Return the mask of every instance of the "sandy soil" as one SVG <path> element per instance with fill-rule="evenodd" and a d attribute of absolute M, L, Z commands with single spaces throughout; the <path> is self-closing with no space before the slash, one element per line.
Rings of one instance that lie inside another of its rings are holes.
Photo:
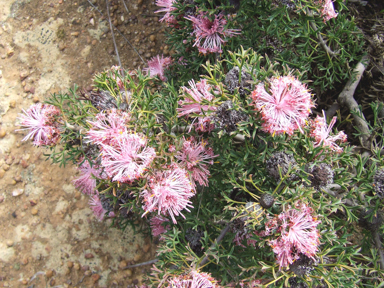
<path fill-rule="evenodd" d="M 85 89 L 91 89 L 91 80 L 94 73 L 118 64 L 107 19 L 103 16 L 86 1 L 57 0 L 53 1 L 27 0 L 0 0 L 0 231 L 0 287 L 126 287 L 141 283 L 143 269 L 123 270 L 119 268 L 131 263 L 154 259 L 155 250 L 148 237 L 135 233 L 129 228 L 124 232 L 110 226 L 110 221 L 98 222 L 88 207 L 88 198 L 76 190 L 71 182 L 76 176 L 75 166 L 58 167 L 45 160 L 46 149 L 33 147 L 30 142 L 21 142 L 25 133 L 17 130 L 17 115 L 32 104 L 44 101 L 50 94 L 66 90 L 76 84 Z M 157 54 L 168 54 L 167 47 L 162 46 L 162 29 L 153 11 L 157 9 L 150 1 L 134 0 L 126 2 L 129 13 L 120 1 L 111 1 L 111 17 L 114 24 L 139 52 L 145 61 Z M 115 31 L 123 68 L 130 69 L 145 65 L 128 43 Z M 103 14 L 107 15 L 105 1 L 91 1 Z"/>

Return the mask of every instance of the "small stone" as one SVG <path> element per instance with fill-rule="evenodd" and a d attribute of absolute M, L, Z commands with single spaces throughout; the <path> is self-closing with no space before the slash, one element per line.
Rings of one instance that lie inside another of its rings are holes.
<path fill-rule="evenodd" d="M 7 171 L 10 169 L 10 165 L 6 164 L 4 164 L 3 167 L 4 170 Z"/>
<path fill-rule="evenodd" d="M 24 279 L 23 281 L 22 279 L 22 284 L 25 285 L 29 284 L 28 283 L 28 281 Z"/>
<path fill-rule="evenodd" d="M 32 215 L 37 215 L 38 213 L 38 209 L 34 208 L 32 208 L 31 211 Z"/>
<path fill-rule="evenodd" d="M 28 167 L 30 165 L 26 162 L 28 161 L 25 161 L 23 158 L 20 162 L 21 165 L 24 169 Z"/>
<path fill-rule="evenodd" d="M 8 247 L 12 247 L 14 244 L 15 243 L 11 240 L 7 240 L 6 244 Z"/>
<path fill-rule="evenodd" d="M 139 281 L 138 279 L 134 279 L 132 283 L 135 285 L 136 285 L 140 282 Z"/>
<path fill-rule="evenodd" d="M 51 285 L 49 286 L 54 286 L 56 283 L 55 279 L 52 278 L 49 283 Z"/>
<path fill-rule="evenodd" d="M 73 266 L 73 262 L 72 261 L 68 261 L 67 263 L 67 267 L 70 268 L 74 267 Z"/>
<path fill-rule="evenodd" d="M 37 205 L 37 201 L 35 200 L 29 200 L 31 205 L 32 206 L 33 206 Z"/>
<path fill-rule="evenodd" d="M 74 267 L 74 269 L 78 271 L 79 269 L 80 271 L 80 264 L 79 263 L 75 263 L 73 267 Z"/>
<path fill-rule="evenodd" d="M 92 275 L 92 271 L 88 270 L 83 273 L 85 274 L 83 275 L 88 276 Z"/>
<path fill-rule="evenodd" d="M 84 259 L 90 259 L 94 258 L 94 255 L 91 253 L 86 253 L 84 257 L 86 258 Z"/>
<path fill-rule="evenodd" d="M 40 101 L 38 97 L 36 96 L 34 96 L 32 100 L 33 100 L 34 103 L 36 103 Z"/>
<path fill-rule="evenodd" d="M 151 246 L 150 244 L 147 244 L 143 246 L 143 252 L 146 253 L 148 252 Z"/>
<path fill-rule="evenodd" d="M 91 278 L 93 282 L 94 283 L 95 283 L 100 279 L 100 275 L 98 274 L 93 274 L 91 277 Z"/>
<path fill-rule="evenodd" d="M 0 132 L 0 138 L 4 138 L 6 135 L 6 131 L 3 129 L 1 129 Z"/>
<path fill-rule="evenodd" d="M 51 270 L 47 270 L 46 273 L 45 272 L 47 278 L 51 278 L 53 275 L 53 271 Z"/>
<path fill-rule="evenodd" d="M 4 200 L 4 196 L 2 195 L 0 195 L 0 202 L 1 204 Z"/>
<path fill-rule="evenodd" d="M 24 92 L 30 92 L 31 86 L 28 84 L 27 83 L 24 87 Z"/>
<path fill-rule="evenodd" d="M 69 275 L 70 274 L 70 270 L 67 268 L 65 268 L 64 271 L 64 275 Z"/>
<path fill-rule="evenodd" d="M 140 253 L 139 253 L 135 255 L 133 260 L 136 262 L 137 262 L 142 258 L 142 254 Z"/>
<path fill-rule="evenodd" d="M 13 161 L 14 161 L 14 157 L 8 157 L 6 161 L 4 162 L 8 165 L 12 165 Z"/>
<path fill-rule="evenodd" d="M 0 169 L 0 178 L 1 180 L 4 176 L 6 171 L 4 169 Z"/>
<path fill-rule="evenodd" d="M 14 55 L 14 49 L 12 48 L 8 48 L 7 51 L 6 55 L 8 56 L 6 57 L 10 57 Z"/>
<path fill-rule="evenodd" d="M 76 192 L 74 197 L 77 201 L 78 200 L 81 198 L 81 193 L 80 192 Z"/>
<path fill-rule="evenodd" d="M 9 104 L 10 108 L 15 108 L 16 106 L 16 102 L 17 101 L 13 100 L 12 101 L 11 100 Z"/>
<path fill-rule="evenodd" d="M 21 262 L 22 265 L 27 265 L 28 263 L 28 259 L 26 258 L 24 258 Z"/>
<path fill-rule="evenodd" d="M 132 270 L 128 269 L 127 268 L 126 273 L 127 277 L 131 277 L 133 273 L 132 274 Z"/>
<path fill-rule="evenodd" d="M 29 91 L 31 94 L 35 94 L 35 87 L 31 86 Z"/>
<path fill-rule="evenodd" d="M 93 27 L 95 24 L 95 22 L 93 18 L 90 19 L 90 23 Z"/>
<path fill-rule="evenodd" d="M 12 191 L 12 196 L 16 197 L 23 194 L 24 193 L 24 189 L 19 188 Z"/>
<path fill-rule="evenodd" d="M 81 269 L 84 271 L 90 270 L 88 269 L 90 268 L 89 265 L 84 265 L 84 267 L 83 265 Z"/>
<path fill-rule="evenodd" d="M 69 35 L 76 37 L 78 37 L 80 33 L 81 32 L 73 32 Z"/>
<path fill-rule="evenodd" d="M 58 47 L 60 51 L 61 51 L 65 50 L 66 46 L 66 44 L 61 42 L 61 44 L 60 42 Z"/>
<path fill-rule="evenodd" d="M 92 42 L 92 45 L 96 45 L 98 42 L 95 38 Z"/>
<path fill-rule="evenodd" d="M 151 42 L 155 42 L 156 40 L 156 36 L 154 35 L 150 35 L 149 39 L 150 39 Z"/>
<path fill-rule="evenodd" d="M 120 262 L 119 265 L 119 269 L 125 269 L 123 268 L 127 266 L 126 260 L 125 262 L 124 260 Z"/>
<path fill-rule="evenodd" d="M 20 74 L 20 79 L 23 80 L 27 77 L 29 76 L 29 71 L 27 70 L 23 70 Z"/>
<path fill-rule="evenodd" d="M 143 4 L 143 0 L 138 0 L 137 3 L 139 6 Z"/>

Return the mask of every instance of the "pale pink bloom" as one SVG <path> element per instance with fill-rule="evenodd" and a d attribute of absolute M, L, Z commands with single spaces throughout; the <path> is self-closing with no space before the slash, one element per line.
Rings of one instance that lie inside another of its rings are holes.
<path fill-rule="evenodd" d="M 180 162 L 180 166 L 185 168 L 186 170 L 190 172 L 193 180 L 198 182 L 201 186 L 208 186 L 208 178 L 210 174 L 208 169 L 208 165 L 213 165 L 213 159 L 219 155 L 214 155 L 212 148 L 208 147 L 206 142 L 202 139 L 201 142 L 196 142 L 194 137 L 192 137 L 188 140 L 184 140 L 182 149 L 177 153 L 176 157 Z"/>
<path fill-rule="evenodd" d="M 195 131 L 200 132 L 210 132 L 215 129 L 215 124 L 212 123 L 210 117 L 197 117 L 194 121 L 193 126 L 194 124 L 195 130 Z"/>
<path fill-rule="evenodd" d="M 323 117 L 318 116 L 313 120 L 311 122 L 311 129 L 310 136 L 315 139 L 314 147 L 325 146 L 338 153 L 340 153 L 344 150 L 335 143 L 338 139 L 342 142 L 347 142 L 347 135 L 341 130 L 337 135 L 329 136 L 336 121 L 337 117 L 333 117 L 329 125 L 327 125 L 325 112 L 323 110 Z"/>
<path fill-rule="evenodd" d="M 317 225 L 321 222 L 311 215 L 314 213 L 312 208 L 303 203 L 304 204 L 298 204 L 293 209 L 289 206 L 288 210 L 282 213 L 273 219 L 277 229 L 276 232 L 281 234 L 279 237 L 273 240 L 269 240 L 269 243 L 272 247 L 275 254 L 277 254 L 277 261 L 280 267 L 280 269 L 288 266 L 298 259 L 300 253 L 305 255 L 310 258 L 314 259 L 318 250 L 318 247 L 320 243 L 319 236 L 319 232 L 317 229 Z"/>
<path fill-rule="evenodd" d="M 208 16 L 208 12 L 201 11 L 197 17 L 191 16 L 185 17 L 185 19 L 192 21 L 194 30 L 193 33 L 197 37 L 193 46 L 197 46 L 199 51 L 204 54 L 209 53 L 222 53 L 222 44 L 227 43 L 226 37 L 232 37 L 235 35 L 240 34 L 240 29 L 227 29 L 224 27 L 227 22 L 224 18 L 224 16 L 222 13 L 215 15 L 213 21 L 210 20 Z"/>
<path fill-rule="evenodd" d="M 257 242 L 256 240 L 250 238 L 254 235 L 258 235 L 254 232 L 245 230 L 237 232 L 233 241 L 236 244 L 234 245 L 240 246 L 245 248 L 246 246 L 245 247 L 242 243 L 244 239 L 247 239 L 247 246 L 251 246 L 255 247 Z"/>
<path fill-rule="evenodd" d="M 162 7 L 164 7 L 161 9 L 154 12 L 157 13 L 162 12 L 166 12 L 166 14 L 159 20 L 160 22 L 164 21 L 168 24 L 172 26 L 173 24 L 177 24 L 177 22 L 176 18 L 172 15 L 171 16 L 171 11 L 177 10 L 175 9 L 177 8 L 172 5 L 177 2 L 175 1 L 177 0 L 157 0 L 156 3 L 157 6 Z"/>
<path fill-rule="evenodd" d="M 19 118 L 20 122 L 20 126 L 26 127 L 18 130 L 28 130 L 28 134 L 24 137 L 22 141 L 33 139 L 33 144 L 37 146 L 46 145 L 52 145 L 56 144 L 59 140 L 60 136 L 60 132 L 58 126 L 57 117 L 61 114 L 60 110 L 56 106 L 38 103 L 33 105 L 26 111 L 23 109 L 24 114 L 20 114 Z"/>
<path fill-rule="evenodd" d="M 108 211 L 103 208 L 102 204 L 98 195 L 96 194 L 95 194 L 90 198 L 89 203 L 90 207 L 92 210 L 96 218 L 100 221 L 102 221 L 105 215 Z"/>
<path fill-rule="evenodd" d="M 96 115 L 96 121 L 87 121 L 93 126 L 87 133 L 86 139 L 91 142 L 95 144 L 101 145 L 103 144 L 112 145 L 117 142 L 118 142 L 121 135 L 127 132 L 126 124 L 130 121 L 131 117 L 129 113 L 125 112 L 116 109 L 112 109 L 107 112 L 101 112 Z"/>
<path fill-rule="evenodd" d="M 202 79 L 201 81 L 197 83 L 193 80 L 188 82 L 191 88 L 183 87 L 183 92 L 184 100 L 179 100 L 178 103 L 181 108 L 177 108 L 178 113 L 178 117 L 191 114 L 196 114 L 203 115 L 202 111 L 206 112 L 209 111 L 215 111 L 217 108 L 209 103 L 216 97 L 211 92 L 217 93 L 221 93 L 216 89 L 215 89 L 209 84 L 208 84 L 206 79 Z"/>
<path fill-rule="evenodd" d="M 322 6 L 321 9 L 321 14 L 324 20 L 324 23 L 333 18 L 336 18 L 338 14 L 338 13 L 335 12 L 333 2 L 332 0 L 321 0 L 317 2 Z"/>
<path fill-rule="evenodd" d="M 149 75 L 154 78 L 157 74 L 162 81 L 167 81 L 167 79 L 164 75 L 164 69 L 168 67 L 171 63 L 172 62 L 171 57 L 168 57 L 164 58 L 162 54 L 161 58 L 158 54 L 155 58 L 154 56 L 149 62 L 148 60 L 148 67 L 150 68 L 145 68 L 143 71 L 148 73 L 149 71 Z"/>
<path fill-rule="evenodd" d="M 101 144 L 101 158 L 102 156 L 101 164 L 105 169 L 105 171 L 112 181 L 115 181 L 129 183 L 143 176 L 142 175 L 149 167 L 156 155 L 154 148 L 147 146 L 147 140 L 145 136 L 133 133 L 125 132 L 119 137 L 119 141 L 113 145 Z"/>
<path fill-rule="evenodd" d="M 171 153 L 176 151 L 176 149 L 175 145 L 171 145 L 173 144 L 169 145 L 169 149 L 168 147 L 169 152 L 171 152 Z"/>
<path fill-rule="evenodd" d="M 144 204 L 143 208 L 146 212 L 142 215 L 158 210 L 158 214 L 169 215 L 172 219 L 173 223 L 177 223 L 175 217 L 180 215 L 185 218 L 181 211 L 184 209 L 190 212 L 187 207 L 192 207 L 190 199 L 195 193 L 194 188 L 190 181 L 186 170 L 185 170 L 174 165 L 169 169 L 155 172 L 154 176 L 150 177 L 148 185 L 149 185 L 149 189 L 143 191 L 142 195 L 144 199 Z"/>
<path fill-rule="evenodd" d="M 170 229 L 170 226 L 168 225 L 164 226 L 163 223 L 169 221 L 168 219 L 159 215 L 154 216 L 156 217 L 151 218 L 150 223 L 151 228 L 153 237 L 156 237 L 164 233 Z"/>
<path fill-rule="evenodd" d="M 168 288 L 217 288 L 221 287 L 217 284 L 217 282 L 209 273 L 199 272 L 195 270 L 193 270 L 186 275 L 182 275 L 174 277 L 170 280 L 168 280 L 169 284 Z"/>
<path fill-rule="evenodd" d="M 296 129 L 302 131 L 301 127 L 305 124 L 306 120 L 311 112 L 311 109 L 314 105 L 307 87 L 294 77 L 292 76 L 285 76 L 283 77 L 274 77 L 269 80 L 269 92 L 266 92 L 264 84 L 260 83 L 252 93 L 253 105 L 255 106 L 256 110 L 261 112 L 263 122 L 262 126 L 264 131 L 274 135 L 286 133 L 292 135 Z"/>
<path fill-rule="evenodd" d="M 74 180 L 73 179 L 73 183 L 78 190 L 87 195 L 99 194 L 98 193 L 96 189 L 96 178 L 104 178 L 105 176 L 101 168 L 97 165 L 93 163 L 92 168 L 91 166 L 89 162 L 90 161 L 85 160 L 78 168 L 80 172 L 80 174 L 78 178 Z"/>

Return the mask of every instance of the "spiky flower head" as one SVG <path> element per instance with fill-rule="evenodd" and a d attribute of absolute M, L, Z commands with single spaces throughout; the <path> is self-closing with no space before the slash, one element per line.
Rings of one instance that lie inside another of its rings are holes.
<path fill-rule="evenodd" d="M 322 187 L 326 187 L 328 184 L 332 184 L 333 182 L 334 173 L 331 166 L 329 164 L 323 163 L 313 164 L 315 163 L 308 163 L 305 168 L 305 171 L 310 174 L 308 178 L 311 182 L 311 186 L 320 191 Z"/>
<path fill-rule="evenodd" d="M 101 221 L 105 218 L 104 217 L 108 211 L 104 209 L 99 197 L 99 195 L 95 194 L 90 198 L 89 203 L 90 207 L 92 210 L 96 218 L 100 221 Z"/>
<path fill-rule="evenodd" d="M 193 186 L 189 179 L 187 171 L 174 165 L 172 165 L 169 169 L 165 169 L 161 171 L 156 171 L 153 176 L 149 178 L 148 184 L 149 188 L 143 191 L 141 195 L 144 197 L 144 204 L 143 209 L 146 211 L 143 215 L 157 210 L 159 216 L 161 214 L 167 216 L 169 215 L 172 219 L 173 223 L 177 223 L 175 217 L 180 215 L 185 218 L 181 211 L 185 209 L 189 212 L 188 207 L 193 207 L 189 199 L 196 193 Z"/>
<path fill-rule="evenodd" d="M 213 164 L 213 159 L 219 155 L 214 155 L 212 148 L 208 147 L 206 142 L 202 139 L 199 143 L 193 136 L 187 140 L 184 138 L 183 146 L 181 150 L 177 152 L 176 157 L 179 161 L 180 166 L 184 168 L 190 172 L 192 179 L 198 183 L 203 186 L 208 186 L 208 178 L 210 174 L 208 166 Z"/>
<path fill-rule="evenodd" d="M 98 193 L 96 189 L 96 178 L 105 178 L 106 175 L 103 172 L 99 165 L 97 165 L 94 163 L 90 164 L 90 162 L 86 160 L 84 162 L 83 159 L 80 162 L 78 169 L 80 173 L 79 177 L 74 180 L 73 179 L 73 183 L 78 190 L 87 195 L 99 194 Z"/>
<path fill-rule="evenodd" d="M 237 110 L 233 109 L 234 107 L 233 103 L 231 100 L 227 100 L 218 107 L 212 118 L 214 122 L 216 127 L 227 132 L 232 132 L 236 130 L 237 128 L 237 124 L 242 121 L 247 121 L 248 117 L 244 112 Z"/>
<path fill-rule="evenodd" d="M 154 12 L 155 13 L 165 12 L 165 15 L 158 21 L 162 22 L 164 21 L 170 26 L 174 26 L 172 25 L 177 24 L 177 22 L 176 18 L 172 15 L 171 16 L 171 12 L 176 10 L 177 8 L 173 6 L 176 2 L 176 0 L 157 0 L 156 3 L 156 5 L 163 8 Z"/>
<path fill-rule="evenodd" d="M 230 70 L 226 75 L 224 82 L 228 91 L 232 94 L 234 93 L 236 88 L 238 89 L 240 96 L 244 97 L 249 94 L 252 86 L 251 82 L 252 78 L 250 73 L 246 72 L 246 70 L 243 66 L 241 73 L 241 81 L 239 84 L 239 75 L 240 70 L 238 66 L 236 66 Z"/>
<path fill-rule="evenodd" d="M 190 16 L 185 17 L 185 19 L 192 21 L 194 30 L 193 33 L 196 38 L 193 47 L 197 46 L 199 51 L 204 54 L 211 53 L 222 53 L 222 44 L 228 41 L 225 38 L 232 37 L 235 35 L 240 34 L 241 29 L 226 29 L 225 26 L 227 24 L 227 20 L 225 19 L 223 14 L 214 15 L 214 20 L 211 20 L 208 16 L 208 12 L 200 11 L 198 17 Z"/>
<path fill-rule="evenodd" d="M 91 129 L 87 133 L 86 139 L 94 144 L 103 145 L 112 145 L 118 143 L 121 135 L 126 134 L 127 130 L 126 124 L 127 125 L 131 118 L 130 114 L 116 109 L 112 109 L 107 112 L 101 112 L 96 115 L 96 121 L 88 121 L 88 123 L 92 125 Z"/>
<path fill-rule="evenodd" d="M 61 114 L 60 110 L 56 106 L 38 103 L 33 105 L 25 111 L 23 108 L 24 114 L 20 114 L 19 118 L 20 122 L 20 126 L 26 127 L 18 130 L 27 130 L 28 134 L 21 140 L 24 141 L 31 139 L 33 140 L 33 144 L 37 146 L 48 145 L 53 145 L 57 144 L 60 138 L 60 132 L 58 128 L 58 123 L 57 118 Z"/>
<path fill-rule="evenodd" d="M 147 139 L 145 136 L 129 132 L 125 132 L 118 137 L 119 141 L 113 145 L 103 144 L 101 146 L 101 164 L 104 168 L 108 176 L 113 181 L 128 183 L 140 178 L 144 172 L 148 169 L 156 155 L 154 148 L 147 146 Z"/>
<path fill-rule="evenodd" d="M 377 170 L 373 178 L 373 186 L 377 196 L 381 198 L 384 198 L 384 168 L 382 168 Z"/>
<path fill-rule="evenodd" d="M 318 3 L 321 7 L 321 16 L 323 17 L 324 23 L 328 21 L 333 18 L 336 18 L 338 14 L 339 13 L 336 13 L 334 8 L 333 1 L 331 0 L 319 0 Z"/>
<path fill-rule="evenodd" d="M 336 121 L 337 117 L 333 117 L 329 125 L 327 125 L 325 112 L 323 110 L 323 117 L 318 116 L 313 120 L 311 122 L 311 129 L 310 136 L 315 138 L 314 147 L 325 146 L 323 147 L 328 147 L 333 151 L 340 153 L 344 150 L 340 147 L 335 142 L 339 140 L 342 142 L 347 142 L 347 136 L 342 130 L 337 134 L 333 136 L 329 136 Z"/>
<path fill-rule="evenodd" d="M 274 77 L 270 79 L 268 85 L 269 87 L 267 92 L 264 84 L 260 83 L 252 93 L 253 104 L 260 113 L 263 121 L 262 127 L 264 131 L 273 135 L 286 133 L 292 135 L 296 129 L 302 131 L 301 127 L 305 125 L 306 120 L 311 112 L 311 109 L 314 105 L 309 91 L 306 86 L 294 77 L 292 76 L 284 76 L 282 77 Z"/>
<path fill-rule="evenodd" d="M 152 217 L 150 221 L 150 224 L 153 238 L 154 237 L 156 237 L 164 233 L 170 229 L 170 226 L 168 225 L 163 225 L 163 223 L 168 222 L 170 221 L 166 218 L 160 215 L 155 215 L 157 216 Z"/>
<path fill-rule="evenodd" d="M 300 253 L 314 260 L 320 243 L 317 225 L 321 222 L 317 220 L 317 218 L 312 216 L 313 212 L 312 208 L 303 203 L 301 204 L 297 203 L 294 207 L 289 206 L 288 209 L 273 219 L 269 220 L 274 226 L 271 230 L 276 230 L 278 237 L 272 240 L 269 240 L 269 244 L 272 246 L 273 250 L 277 257 L 277 261 L 281 269 L 287 267 L 300 258 Z M 271 229 L 270 224 L 265 225 Z"/>
<path fill-rule="evenodd" d="M 172 62 L 171 57 L 165 57 L 164 59 L 163 55 L 158 55 L 149 60 L 148 63 L 148 68 L 143 69 L 143 71 L 148 73 L 148 71 L 151 77 L 159 76 L 160 80 L 165 81 L 167 81 L 167 79 L 164 75 L 164 69 L 168 67 L 171 63 Z"/>
<path fill-rule="evenodd" d="M 199 272 L 195 270 L 191 270 L 187 275 L 183 275 L 177 276 L 172 278 L 169 282 L 168 288 L 218 288 L 220 287 L 217 283 L 216 281 L 209 273 Z"/>
<path fill-rule="evenodd" d="M 299 254 L 299 259 L 295 261 L 289 266 L 289 270 L 293 272 L 296 275 L 300 277 L 302 277 L 306 275 L 309 275 L 310 273 L 314 268 L 313 266 L 315 262 L 312 258 L 310 258 L 303 254 Z"/>
<path fill-rule="evenodd" d="M 283 177 L 287 174 L 290 169 L 292 170 L 293 167 L 297 165 L 295 158 L 290 154 L 281 151 L 277 151 L 272 154 L 270 158 L 266 161 L 266 169 L 270 176 L 271 176 L 277 181 L 281 180 L 281 177 Z M 287 179 L 291 181 L 296 179 L 297 177 L 296 175 L 292 175 Z"/>

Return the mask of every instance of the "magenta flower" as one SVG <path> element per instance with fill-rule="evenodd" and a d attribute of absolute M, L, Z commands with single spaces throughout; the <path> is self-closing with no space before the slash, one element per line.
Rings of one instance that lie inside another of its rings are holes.
<path fill-rule="evenodd" d="M 215 89 L 209 84 L 207 84 L 207 79 L 203 79 L 197 83 L 193 80 L 188 82 L 191 88 L 191 89 L 183 86 L 183 95 L 185 99 L 178 101 L 180 108 L 177 108 L 178 112 L 178 117 L 183 117 L 181 116 L 192 114 L 196 114 L 203 115 L 202 111 L 206 112 L 209 111 L 215 111 L 216 107 L 211 105 L 210 103 L 215 97 L 211 92 L 217 93 L 221 93 L 216 89 Z"/>
<path fill-rule="evenodd" d="M 265 89 L 264 84 L 260 83 L 252 93 L 253 104 L 257 110 L 261 112 L 263 123 L 263 131 L 273 134 L 281 134 L 285 133 L 292 135 L 296 129 L 300 129 L 304 125 L 306 120 L 311 112 L 311 109 L 314 105 L 307 87 L 294 77 L 292 76 L 285 76 L 283 77 L 274 77 L 269 80 L 269 93 Z"/>
<path fill-rule="evenodd" d="M 222 53 L 222 44 L 226 43 L 225 37 L 232 37 L 235 35 L 240 34 L 240 29 L 227 29 L 224 27 L 227 22 L 224 18 L 224 15 L 220 13 L 220 14 L 214 16 L 214 20 L 212 22 L 208 17 L 208 12 L 201 11 L 197 17 L 189 16 L 184 18 L 191 21 L 192 21 L 194 30 L 193 33 L 196 37 L 193 47 L 197 46 L 199 51 L 204 54 L 209 53 Z"/>
<path fill-rule="evenodd" d="M 325 113 L 323 110 L 323 117 L 317 116 L 315 119 L 311 121 L 311 129 L 310 136 L 315 139 L 314 147 L 318 147 L 322 145 L 329 148 L 333 151 L 340 153 L 344 150 L 340 147 L 335 143 L 338 139 L 342 142 L 347 142 L 347 135 L 341 130 L 337 135 L 329 136 L 336 121 L 337 117 L 333 117 L 329 125 L 327 126 Z"/>
<path fill-rule="evenodd" d="M 57 119 L 61 113 L 59 109 L 52 105 L 38 103 L 33 105 L 26 111 L 23 109 L 24 114 L 19 115 L 20 126 L 26 127 L 18 130 L 28 130 L 28 134 L 24 137 L 22 141 L 25 141 L 29 139 L 33 139 L 33 144 L 37 146 L 48 145 L 54 145 L 58 143 L 60 136 L 60 132 L 58 128 L 58 124 Z"/>
<path fill-rule="evenodd" d="M 90 197 L 92 198 L 89 201 L 90 208 L 91 208 L 96 218 L 100 221 L 102 221 L 105 215 L 108 211 L 103 208 L 102 204 L 98 195 L 96 194 Z"/>
<path fill-rule="evenodd" d="M 174 277 L 170 280 L 169 279 L 169 284 L 168 288 L 217 288 L 221 287 L 217 284 L 217 282 L 209 273 L 199 272 L 195 270 L 191 270 L 187 275 L 182 275 Z"/>
<path fill-rule="evenodd" d="M 80 175 L 77 179 L 73 180 L 73 183 L 78 190 L 87 195 L 99 194 L 98 193 L 96 189 L 96 181 L 95 177 L 98 178 L 104 178 L 105 176 L 101 169 L 98 165 L 94 164 L 93 163 L 92 168 L 90 164 L 86 159 L 78 168 L 79 172 L 80 170 Z"/>
<path fill-rule="evenodd" d="M 207 143 L 203 140 L 199 143 L 195 141 L 194 137 L 192 137 L 188 140 L 184 140 L 182 150 L 177 153 L 176 157 L 180 162 L 180 166 L 184 168 L 191 173 L 192 179 L 198 183 L 203 186 L 208 186 L 208 178 L 210 173 L 207 166 L 213 164 L 213 159 L 219 155 L 214 155 L 212 148 L 207 147 Z"/>
<path fill-rule="evenodd" d="M 167 79 L 164 75 L 164 69 L 168 67 L 171 63 L 171 57 L 168 57 L 164 58 L 162 54 L 161 58 L 158 54 L 157 56 L 152 58 L 148 63 L 149 68 L 142 69 L 146 72 L 149 73 L 151 77 L 155 77 L 157 74 L 162 81 L 167 81 Z"/>
<path fill-rule="evenodd" d="M 169 225 L 165 226 L 163 224 L 164 222 L 168 222 L 169 220 L 166 218 L 159 215 L 157 215 L 150 219 L 150 224 L 152 232 L 152 236 L 155 237 L 160 235 L 164 233 L 170 229 L 170 227 Z"/>
<path fill-rule="evenodd" d="M 101 112 L 96 115 L 96 121 L 87 121 L 93 126 L 87 133 L 86 139 L 95 144 L 102 145 L 102 144 L 111 145 L 119 141 L 120 136 L 127 131 L 126 125 L 130 120 L 131 117 L 129 113 L 123 112 L 112 108 L 109 112 Z"/>
<path fill-rule="evenodd" d="M 175 1 L 177 0 L 157 0 L 156 3 L 157 6 L 162 7 L 164 7 L 161 9 L 154 12 L 157 13 L 162 12 L 166 12 L 166 13 L 160 20 L 160 22 L 164 21 L 169 25 L 177 24 L 177 22 L 176 18 L 172 15 L 171 16 L 171 11 L 177 10 L 175 9 L 177 8 L 172 5 L 177 2 Z"/>
<path fill-rule="evenodd" d="M 173 165 L 170 169 L 158 171 L 149 180 L 149 189 L 142 192 L 142 195 L 144 199 L 144 204 L 143 208 L 146 212 L 142 215 L 158 210 L 158 214 L 169 215 L 172 219 L 173 223 L 177 223 L 175 217 L 180 215 L 185 218 L 181 211 L 184 209 L 190 212 L 187 207 L 192 207 L 190 199 L 195 193 L 194 188 L 189 179 L 187 172 L 183 169 Z"/>
<path fill-rule="evenodd" d="M 332 0 L 319 0 L 318 3 L 319 4 L 321 5 L 321 14 L 324 20 L 324 23 L 328 21 L 333 18 L 336 18 L 338 14 L 338 13 L 335 12 L 333 2 Z"/>
<path fill-rule="evenodd" d="M 152 162 L 156 155 L 154 148 L 147 146 L 147 139 L 143 136 L 133 133 L 125 132 L 119 136 L 119 141 L 113 145 L 101 144 L 101 158 L 102 156 L 101 164 L 105 169 L 105 171 L 112 181 L 116 181 L 120 182 L 129 183 L 141 177 L 144 172 L 145 172 Z"/>
<path fill-rule="evenodd" d="M 275 254 L 277 254 L 277 261 L 281 269 L 282 268 L 287 267 L 299 258 L 300 253 L 305 255 L 308 257 L 313 259 L 317 252 L 320 242 L 319 237 L 319 233 L 316 227 L 321 222 L 312 216 L 313 209 L 305 204 L 298 204 L 293 208 L 289 207 L 287 211 L 283 212 L 275 218 L 271 220 L 277 230 L 275 231 L 281 235 L 277 238 L 273 240 L 269 240 L 269 243 L 272 247 Z"/>

